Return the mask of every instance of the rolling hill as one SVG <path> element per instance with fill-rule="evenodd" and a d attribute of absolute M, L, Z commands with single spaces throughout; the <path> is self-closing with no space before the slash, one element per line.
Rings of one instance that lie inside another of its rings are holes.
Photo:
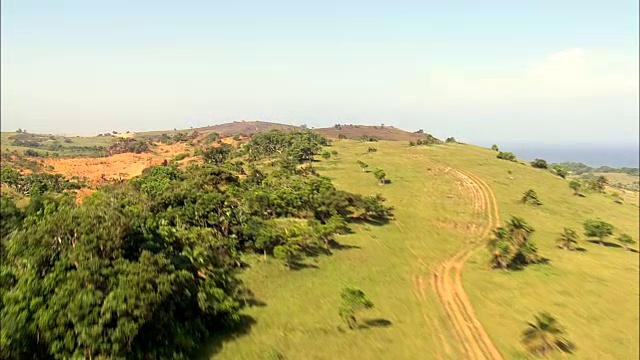
<path fill-rule="evenodd" d="M 631 359 L 639 357 L 639 260 L 636 244 L 627 252 L 614 239 L 623 232 L 638 240 L 639 192 L 624 192 L 618 203 L 608 188 L 605 193 L 585 192 L 583 197 L 574 196 L 565 179 L 525 163 L 497 159 L 495 151 L 470 145 L 449 143 L 427 146 L 409 146 L 408 142 L 424 138 L 427 134 L 407 132 L 390 126 L 342 125 L 312 130 L 334 140 L 312 164 L 318 173 L 331 179 L 339 189 L 365 195 L 381 194 L 394 209 L 394 218 L 385 224 L 362 221 L 352 224 L 351 232 L 337 237 L 340 247 L 330 255 L 311 258 L 312 263 L 302 269 L 289 270 L 274 258 L 244 254 L 243 261 L 249 265 L 238 274 L 256 298 L 243 312 L 244 326 L 238 333 L 219 335 L 208 341 L 202 359 L 530 359 L 520 342 L 520 334 L 539 312 L 549 312 L 561 322 L 576 347 L 573 354 L 553 354 L 552 359 Z M 195 146 L 187 143 L 157 145 L 149 154 L 123 154 L 101 158 L 37 160 L 67 175 L 103 172 L 126 172 L 128 177 L 138 175 L 145 167 L 187 152 L 189 162 L 197 158 Z M 494 230 L 513 216 L 521 217 L 535 229 L 531 238 L 546 261 L 517 270 L 494 270 L 489 266 L 491 255 L 485 245 Z M 344 328 L 339 315 L 341 287 L 358 285 L 376 305 L 360 314 L 360 327 L 353 331 Z M 250 135 L 271 130 L 294 130 L 300 127 L 264 122 L 236 122 L 186 130 L 182 132 L 218 133 L 223 136 Z M 587 219 L 601 219 L 615 225 L 614 235 L 601 245 L 583 235 L 582 224 Z M 573 228 L 580 234 L 579 251 L 559 250 L 555 241 L 564 228 Z M 529 188 L 536 191 L 543 205 L 537 207 L 521 204 L 520 199 Z M 71 144 L 94 145 L 93 140 L 107 145 L 107 138 L 73 138 Z M 177 131 L 138 132 L 137 137 L 154 138 Z M 374 176 L 375 169 L 384 169 L 389 183 L 381 185 Z M 355 141 L 365 135 L 378 138 L 377 142 Z M 370 165 L 361 168 L 358 161 Z"/>
<path fill-rule="evenodd" d="M 618 229 L 638 238 L 638 194 L 630 194 L 623 205 L 616 204 L 608 195 L 593 193 L 583 198 L 572 196 L 566 180 L 523 164 L 495 159 L 495 152 L 469 145 L 451 144 L 427 147 L 408 147 L 405 143 L 380 141 L 374 145 L 379 151 L 372 153 L 366 152 L 371 143 L 340 140 L 330 147 L 339 154 L 320 163 L 316 168 L 342 188 L 369 194 L 382 193 L 396 209 L 395 220 L 384 226 L 361 224 L 354 233 L 339 239 L 348 249 L 317 260 L 318 268 L 292 272 L 273 261 L 251 260 L 251 268 L 242 276 L 263 304 L 249 309 L 246 313 L 256 322 L 244 335 L 230 340 L 221 338 L 215 359 L 259 359 L 276 352 L 293 359 L 390 359 L 458 359 L 524 359 L 529 357 L 519 342 L 519 335 L 538 312 L 549 311 L 564 324 L 577 349 L 574 355 L 564 355 L 576 359 L 629 359 L 638 357 L 638 255 L 615 246 L 605 247 L 580 239 L 583 252 L 567 252 L 556 248 L 555 239 L 564 226 L 581 230 L 581 222 L 590 218 L 600 218 L 612 222 Z M 512 215 L 522 216 L 536 229 L 534 240 L 549 262 L 517 271 L 491 270 L 488 265 L 489 254 L 484 245 L 490 228 L 507 220 Z M 353 332 L 340 331 L 337 310 L 340 296 L 336 290 L 347 284 L 359 284 L 375 303 L 375 308 L 364 315 L 368 322 L 362 330 Z M 358 169 L 357 159 L 385 170 L 391 181 L 390 185 L 379 186 L 371 174 Z M 518 203 L 522 193 L 529 188 L 537 190 L 543 204 L 539 209 Z M 564 358 L 559 354 L 551 358 Z"/>

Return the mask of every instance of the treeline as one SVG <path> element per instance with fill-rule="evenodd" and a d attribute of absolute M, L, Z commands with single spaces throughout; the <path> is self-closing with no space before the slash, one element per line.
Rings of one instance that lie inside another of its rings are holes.
<path fill-rule="evenodd" d="M 242 255 L 252 253 L 275 257 L 288 267 L 304 266 L 304 257 L 329 254 L 336 244 L 334 235 L 349 231 L 349 223 L 355 221 L 387 222 L 392 212 L 381 196 L 364 196 L 336 189 L 328 178 L 318 175 L 312 167 L 313 160 L 327 140 L 313 132 L 272 132 L 257 135 L 241 150 L 227 148 L 220 157 L 213 156 L 204 164 L 180 169 L 174 166 L 154 166 L 128 182 L 108 184 L 79 204 L 70 197 L 56 194 L 60 187 L 52 187 L 49 191 L 33 193 L 29 203 L 23 210 L 3 195 L 0 259 L 0 312 L 3 334 L 0 338 L 0 359 L 19 359 L 108 358 L 113 359 L 191 359 L 211 334 L 229 329 L 240 321 L 240 309 L 250 298 L 250 293 L 235 276 L 243 264 Z"/>
<path fill-rule="evenodd" d="M 66 179 L 62 174 L 36 173 L 31 173 L 27 175 L 23 175 L 19 172 L 9 166 L 2 166 L 0 182 L 10 187 L 22 195 L 28 196 L 35 193 L 42 194 L 49 192 L 61 193 L 67 190 L 73 190 L 82 188 L 84 184 L 83 182 Z"/>
<path fill-rule="evenodd" d="M 640 176 L 640 168 L 626 167 L 616 168 L 607 166 L 603 166 L 595 168 L 589 166 L 582 163 L 574 162 L 562 162 L 558 164 L 570 171 L 576 175 L 581 175 L 587 173 L 625 173 L 634 176 Z"/>

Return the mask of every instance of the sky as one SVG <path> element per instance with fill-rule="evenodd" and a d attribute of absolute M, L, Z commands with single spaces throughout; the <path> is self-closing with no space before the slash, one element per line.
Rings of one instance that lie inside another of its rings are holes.
<path fill-rule="evenodd" d="M 440 137 L 454 136 L 460 141 L 479 144 L 512 143 L 589 144 L 594 143 L 638 144 L 639 128 L 639 41 L 638 0 L 432 1 L 244 1 L 170 1 L 4 0 L 1 4 L 1 124 L 4 132 L 22 128 L 37 132 L 90 135 L 110 131 L 136 131 L 196 127 L 237 120 L 261 120 L 319 127 L 340 123 L 392 125 L 410 131 L 421 129 Z"/>

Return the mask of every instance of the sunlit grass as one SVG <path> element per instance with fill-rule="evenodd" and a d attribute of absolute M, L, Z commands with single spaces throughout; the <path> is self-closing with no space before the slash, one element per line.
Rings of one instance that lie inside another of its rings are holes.
<path fill-rule="evenodd" d="M 224 342 L 214 355 L 221 359 L 267 359 L 271 351 L 277 351 L 289 359 L 415 359 L 460 359 L 452 331 L 429 283 L 430 270 L 440 261 L 457 251 L 468 238 L 467 227 L 470 222 L 482 223 L 471 211 L 470 200 L 455 184 L 455 178 L 443 170 L 450 166 L 470 171 L 487 181 L 496 194 L 503 220 L 511 214 L 521 216 L 537 229 L 533 238 L 551 263 L 531 267 L 519 272 L 489 271 L 487 251 L 481 249 L 471 258 L 464 271 L 464 285 L 480 320 L 496 345 L 507 359 L 525 357 L 518 336 L 537 311 L 549 311 L 567 327 L 568 337 L 578 345 L 574 359 L 638 359 L 638 255 L 615 247 L 605 247 L 581 241 L 585 252 L 564 252 L 555 248 L 555 236 L 566 226 L 581 231 L 581 221 L 598 216 L 638 239 L 638 202 L 615 204 L 609 195 L 589 194 L 583 198 L 573 196 L 565 180 L 529 166 L 495 159 L 495 152 L 470 146 L 453 144 L 431 147 L 409 147 L 403 142 L 362 143 L 351 141 L 335 141 L 333 147 L 340 155 L 315 165 L 322 174 L 331 177 L 339 188 L 365 194 L 382 193 L 395 208 L 396 220 L 384 226 L 353 225 L 354 234 L 340 236 L 339 242 L 355 248 L 335 251 L 333 256 L 307 261 L 319 267 L 290 272 L 274 260 L 250 259 L 251 267 L 242 276 L 264 306 L 250 308 L 245 312 L 256 321 L 247 334 Z M 361 319 L 385 319 L 392 323 L 388 326 L 349 331 L 341 323 L 338 314 L 340 289 L 349 283 L 361 288 L 375 304 L 375 308 L 362 313 Z M 367 162 L 371 172 L 378 166 L 386 171 L 392 184 L 379 187 L 372 173 L 362 172 L 356 160 Z M 529 207 L 516 202 L 528 188 L 535 189 L 543 204 L 540 208 Z M 425 296 L 420 301 L 420 287 L 414 280 L 415 275 L 423 277 Z M 371 146 L 379 150 L 374 153 L 365 152 Z"/>

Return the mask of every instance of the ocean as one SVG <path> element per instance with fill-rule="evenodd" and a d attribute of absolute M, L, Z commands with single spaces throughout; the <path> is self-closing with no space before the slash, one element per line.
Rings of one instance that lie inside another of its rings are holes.
<path fill-rule="evenodd" d="M 533 144 L 505 144 L 500 146 L 500 150 L 513 152 L 519 159 L 530 161 L 536 158 L 540 158 L 545 160 L 549 163 L 568 162 L 579 162 L 592 167 L 606 166 L 615 167 L 639 167 L 640 160 L 638 144 L 612 145 L 604 146 L 599 144 L 589 145 L 582 144 L 578 145 L 555 145 Z"/>

